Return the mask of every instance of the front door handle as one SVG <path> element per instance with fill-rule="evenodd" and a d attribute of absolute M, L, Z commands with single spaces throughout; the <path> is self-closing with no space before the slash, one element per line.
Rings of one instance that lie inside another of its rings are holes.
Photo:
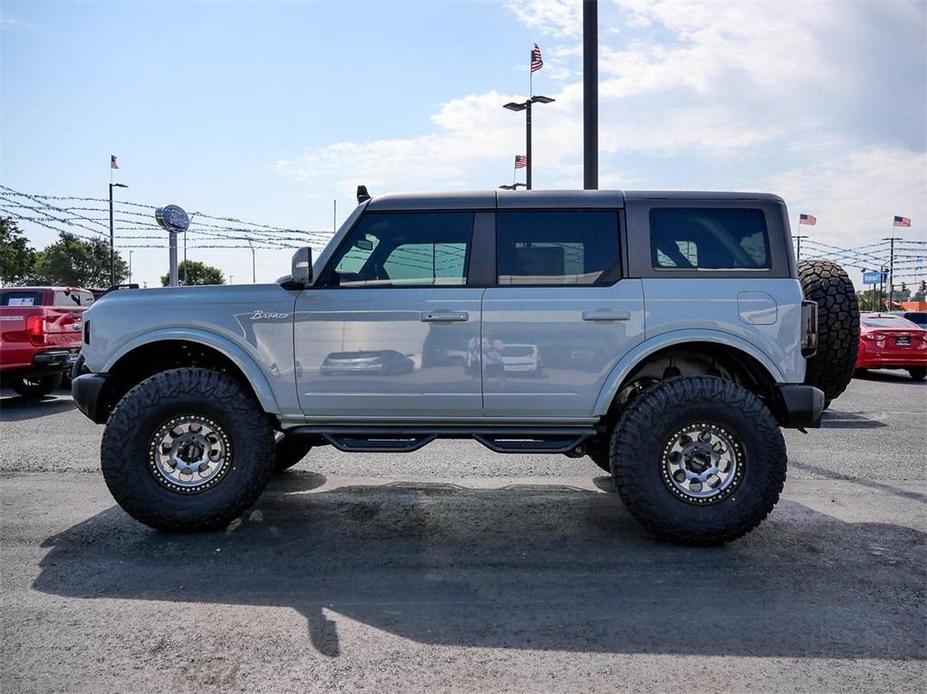
<path fill-rule="evenodd" d="M 422 322 L 461 322 L 466 321 L 470 318 L 468 312 L 460 311 L 436 311 L 432 312 L 426 312 L 422 313 L 420 318 Z"/>
<path fill-rule="evenodd" d="M 630 320 L 630 311 L 618 311 L 607 309 L 594 309 L 596 310 L 584 311 L 581 318 L 585 321 L 623 321 Z"/>

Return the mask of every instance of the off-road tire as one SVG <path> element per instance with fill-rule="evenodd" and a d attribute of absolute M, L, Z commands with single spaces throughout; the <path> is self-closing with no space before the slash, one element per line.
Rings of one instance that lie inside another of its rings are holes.
<path fill-rule="evenodd" d="M 860 328 L 859 310 L 855 289 L 846 272 L 836 263 L 820 260 L 803 260 L 798 262 L 799 277 L 805 298 L 816 302 L 818 307 L 818 342 L 816 354 L 807 360 L 805 383 L 821 389 L 825 396 L 825 408 L 844 391 L 854 374 L 859 344 Z"/>
<path fill-rule="evenodd" d="M 613 472 L 617 488 L 628 510 L 646 528 L 659 537 L 674 543 L 690 545 L 715 545 L 739 538 L 754 529 L 770 512 L 778 500 L 786 477 L 787 457 L 784 439 L 775 419 L 763 402 L 748 390 L 730 381 L 710 376 L 686 376 L 662 381 L 641 394 L 625 411 L 617 423 L 611 439 L 612 460 L 616 461 Z M 671 437 L 682 428 L 698 422 L 721 426 L 736 437 L 742 453 L 739 482 L 720 500 L 700 505 L 678 497 L 663 476 L 664 454 Z"/>
<path fill-rule="evenodd" d="M 11 378 L 10 385 L 16 393 L 25 398 L 39 398 L 49 394 L 61 386 L 63 374 L 56 374 L 34 377 L 25 377 L 19 376 Z"/>
<path fill-rule="evenodd" d="M 270 422 L 251 394 L 230 376 L 213 370 L 201 368 L 180 368 L 156 374 L 132 388 L 119 402 L 109 418 L 101 444 L 101 462 L 104 479 L 112 495 L 123 509 L 140 522 L 162 531 L 185 532 L 221 529 L 255 502 L 273 473 L 274 438 Z M 212 486 L 196 493 L 184 494 L 169 489 L 156 478 L 156 474 L 148 464 L 154 433 L 172 418 L 185 415 L 207 417 L 217 423 L 228 438 L 231 453 L 227 472 Z"/>
<path fill-rule="evenodd" d="M 927 376 L 927 367 L 913 367 L 908 369 L 908 372 L 911 378 L 915 381 L 924 381 Z"/>
<path fill-rule="evenodd" d="M 283 434 L 279 434 L 276 439 L 275 444 L 275 454 L 273 471 L 276 473 L 282 472 L 294 466 L 308 454 L 312 447 L 312 443 L 305 438 L 290 436 Z"/>

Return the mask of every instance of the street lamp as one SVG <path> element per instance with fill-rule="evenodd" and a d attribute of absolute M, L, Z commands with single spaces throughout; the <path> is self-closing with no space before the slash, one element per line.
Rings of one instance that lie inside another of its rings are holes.
<path fill-rule="evenodd" d="M 519 186 L 526 187 L 526 183 L 517 182 L 512 184 L 503 184 L 499 186 L 500 189 L 509 190 L 517 190 Z"/>
<path fill-rule="evenodd" d="M 129 188 L 124 184 L 111 182 L 109 185 L 109 220 L 110 242 L 111 279 L 111 286 L 115 286 L 116 282 L 114 244 L 114 226 L 113 203 L 113 188 Z"/>
<path fill-rule="evenodd" d="M 537 95 L 531 97 L 524 102 L 510 102 L 502 106 L 509 110 L 517 112 L 522 111 L 526 111 L 526 157 L 527 161 L 526 168 L 526 190 L 532 190 L 532 168 L 533 164 L 532 149 L 532 104 L 537 103 L 546 104 L 554 102 L 555 99 L 544 96 Z"/>

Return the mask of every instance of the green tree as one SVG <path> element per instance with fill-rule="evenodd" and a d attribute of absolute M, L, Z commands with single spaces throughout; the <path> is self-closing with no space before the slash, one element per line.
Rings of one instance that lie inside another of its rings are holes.
<path fill-rule="evenodd" d="M 61 232 L 58 241 L 37 253 L 35 263 L 35 279 L 44 284 L 75 286 L 90 288 L 110 287 L 110 251 L 109 244 L 101 239 L 85 241 L 70 233 Z M 128 276 L 128 266 L 117 251 L 115 255 L 115 273 L 116 283 L 122 283 Z"/>
<path fill-rule="evenodd" d="M 187 260 L 179 263 L 178 268 L 178 276 L 181 285 L 211 285 L 224 284 L 225 280 L 223 272 L 218 268 L 211 266 L 199 261 Z M 162 286 L 169 286 L 169 273 L 161 276 Z"/>
<path fill-rule="evenodd" d="M 23 282 L 32 276 L 35 260 L 35 251 L 27 245 L 27 241 L 24 235 L 14 220 L 4 217 L 0 217 L 0 280 L 5 284 L 17 284 Z"/>

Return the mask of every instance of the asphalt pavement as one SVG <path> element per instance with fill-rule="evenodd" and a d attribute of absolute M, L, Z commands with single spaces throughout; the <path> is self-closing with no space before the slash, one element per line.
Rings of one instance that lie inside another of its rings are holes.
<path fill-rule="evenodd" d="M 680 548 L 653 540 L 628 516 L 609 479 L 590 460 L 538 455 L 496 455 L 471 442 L 438 441 L 411 455 L 342 454 L 327 447 L 312 451 L 296 468 L 275 478 L 257 505 L 223 532 L 181 536 L 157 533 L 133 521 L 113 503 L 98 472 L 101 428 L 82 418 L 64 392 L 30 404 L 4 391 L 0 400 L 0 603 L 0 692 L 230 691 L 812 691 L 819 692 L 924 691 L 927 686 L 925 625 L 927 500 L 924 435 L 927 431 L 927 387 L 898 373 L 879 372 L 857 381 L 833 404 L 820 431 L 786 433 L 791 466 L 783 498 L 769 519 L 747 537 L 722 548 Z"/>

